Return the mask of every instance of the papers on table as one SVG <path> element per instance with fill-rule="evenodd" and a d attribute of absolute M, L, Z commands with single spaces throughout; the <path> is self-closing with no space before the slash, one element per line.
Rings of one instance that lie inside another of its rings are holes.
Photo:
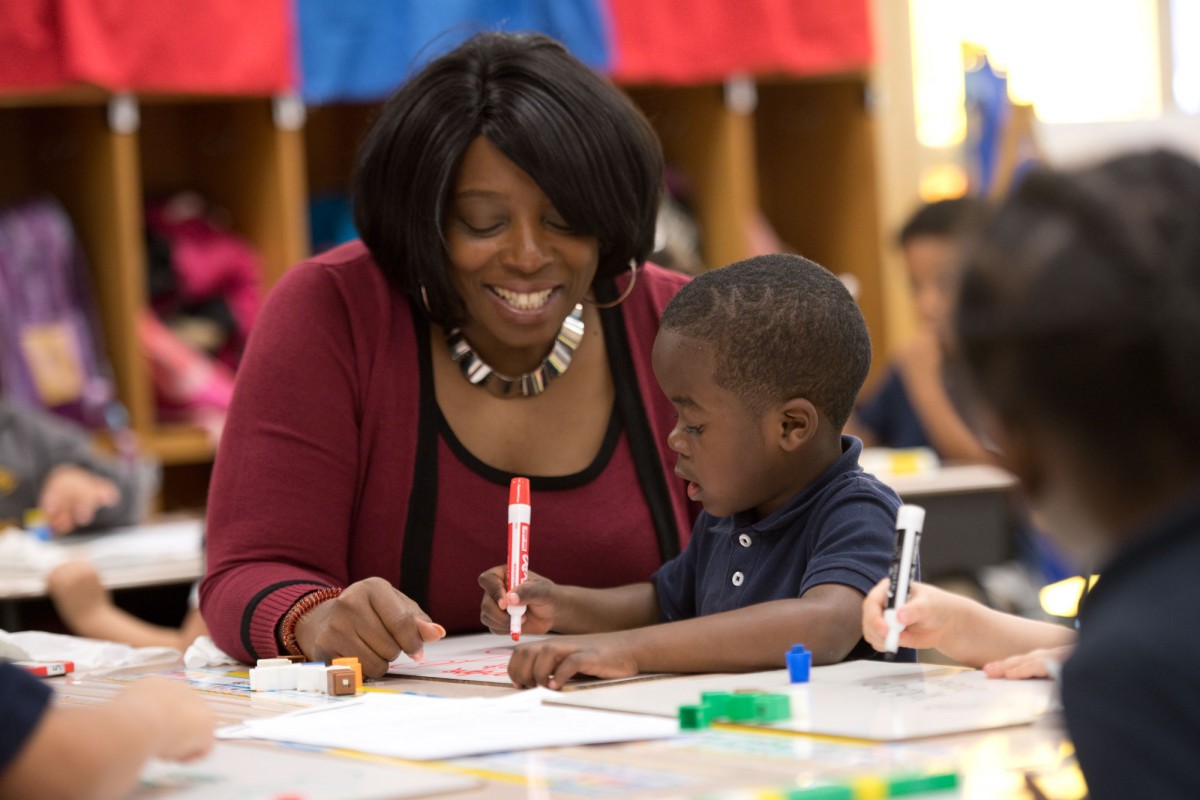
<path fill-rule="evenodd" d="M 135 647 L 125 644 L 91 639 L 69 635 L 39 631 L 20 631 L 10 633 L 0 629 L 0 655 L 17 660 L 48 661 L 72 661 L 77 673 L 100 669 L 111 669 L 173 661 L 179 657 L 178 651 L 168 647 Z"/>
<path fill-rule="evenodd" d="M 19 529 L 8 529 L 0 534 L 0 598 L 37 597 L 45 594 L 47 574 L 55 567 L 68 560 L 87 561 L 96 568 L 104 585 L 113 588 L 186 582 L 199 577 L 203 568 L 202 542 L 204 523 L 200 518 L 187 518 L 113 529 L 103 533 L 72 534 L 44 542 Z"/>
<path fill-rule="evenodd" d="M 361 699 L 264 719 L 255 719 L 217 732 L 221 738 L 254 738 L 341 749 L 414 760 L 430 760 L 535 748 L 664 738 L 679 734 L 675 719 L 543 705 L 542 700 L 553 693 L 544 689 L 533 689 L 498 698 L 441 698 L 404 694 L 365 694 Z"/>
<path fill-rule="evenodd" d="M 509 637 L 485 633 L 469 635 L 448 637 L 438 641 L 424 644 L 424 659 L 420 662 L 415 662 L 402 653 L 398 659 L 389 666 L 388 674 L 396 676 L 506 685 L 513 685 L 507 674 L 508 661 L 516 644 Z M 522 636 L 522 643 L 542 640 L 545 636 Z"/>
<path fill-rule="evenodd" d="M 513 651 L 518 645 L 506 636 L 485 633 L 448 637 L 439 641 L 425 644 L 422 662 L 414 662 L 402 653 L 398 660 L 389 665 L 388 675 L 414 678 L 512 686 L 507 669 Z M 563 690 L 581 689 L 661 677 L 661 674 L 643 674 L 624 678 L 602 679 L 580 676 L 571 679 Z M 539 641 L 552 637 L 543 635 L 521 635 L 520 644 Z"/>

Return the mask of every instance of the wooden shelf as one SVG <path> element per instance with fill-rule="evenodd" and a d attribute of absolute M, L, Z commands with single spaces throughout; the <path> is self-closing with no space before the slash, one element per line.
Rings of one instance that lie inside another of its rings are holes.
<path fill-rule="evenodd" d="M 137 124 L 124 131 L 113 130 L 109 123 L 111 95 L 88 86 L 58 92 L 6 95 L 0 98 L 0 204 L 45 194 L 57 197 L 69 214 L 89 266 L 102 329 L 119 394 L 130 415 L 130 424 L 147 448 L 168 467 L 210 463 L 215 451 L 206 433 L 194 427 L 162 425 L 156 417 L 152 380 L 136 336 L 136 318 L 148 306 L 143 208 L 148 198 L 183 190 L 195 190 L 227 212 L 231 228 L 257 248 L 264 265 L 264 290 L 308 252 L 303 132 L 275 125 L 273 97 L 231 98 L 156 96 L 139 103 Z"/>
<path fill-rule="evenodd" d="M 215 456 L 215 448 L 210 435 L 204 430 L 195 426 L 181 425 L 160 425 L 142 437 L 141 444 L 146 451 L 152 453 L 166 466 L 207 462 Z"/>
<path fill-rule="evenodd" d="M 0 95 L 0 204 L 47 192 L 59 198 L 71 216 L 92 271 L 103 329 L 121 398 L 129 409 L 133 429 L 168 468 L 204 481 L 214 453 L 206 433 L 194 427 L 162 425 L 156 417 L 150 372 L 138 346 L 134 321 L 147 304 L 143 208 L 147 199 L 191 189 L 227 212 L 230 228 L 250 242 L 263 257 L 265 289 L 308 253 L 307 198 L 348 188 L 358 146 L 379 103 L 338 104 L 309 109 L 304 127 L 293 129 L 276 124 L 274 98 L 156 95 L 138 96 L 138 124 L 125 133 L 109 127 L 110 94 L 85 85 L 60 92 Z M 758 105 L 744 114 L 728 106 L 723 85 L 623 87 L 648 116 L 660 136 L 669 163 L 683 170 L 691 181 L 693 210 L 702 231 L 703 260 L 712 269 L 753 254 L 752 228 L 763 214 L 787 245 L 838 272 L 852 272 L 861 286 L 860 303 L 877 342 L 883 330 L 874 130 L 863 100 L 869 79 L 859 72 L 813 79 L 761 81 L 757 86 Z"/>

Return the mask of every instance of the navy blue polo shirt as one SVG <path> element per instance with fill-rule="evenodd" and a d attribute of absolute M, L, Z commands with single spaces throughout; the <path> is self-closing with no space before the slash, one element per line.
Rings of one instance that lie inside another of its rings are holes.
<path fill-rule="evenodd" d="M 842 455 L 817 479 L 794 496 L 784 507 L 756 523 L 748 511 L 719 519 L 702 511 L 694 526 L 692 536 L 684 552 L 664 565 L 652 577 L 663 622 L 728 611 L 773 600 L 798 598 L 814 586 L 831 583 L 844 584 L 865 594 L 888 573 L 895 537 L 895 517 L 901 501 L 893 490 L 857 465 L 862 446 L 856 437 L 842 436 Z M 871 647 L 862 640 L 847 658 L 859 658 L 875 655 Z M 911 661 L 916 656 L 910 649 L 902 654 Z"/>
<path fill-rule="evenodd" d="M 0 733 L 0 775 L 4 772 L 29 739 L 41 718 L 50 700 L 51 690 L 44 682 L 32 676 L 21 668 L 5 663 L 0 663 Z"/>

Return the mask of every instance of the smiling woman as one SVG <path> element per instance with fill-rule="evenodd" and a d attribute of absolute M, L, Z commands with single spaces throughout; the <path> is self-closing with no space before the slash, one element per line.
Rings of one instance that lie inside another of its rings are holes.
<path fill-rule="evenodd" d="M 543 35 L 484 34 L 430 64 L 386 101 L 364 143 L 354 178 L 356 221 L 363 238 L 293 267 L 268 300 L 247 350 L 214 474 L 208 520 L 208 573 L 201 591 L 202 611 L 219 646 L 246 661 L 287 651 L 317 659 L 357 655 L 366 674 L 379 675 L 401 651 L 419 657 L 423 645 L 450 630 L 479 630 L 479 573 L 504 559 L 507 486 L 515 474 L 532 478 L 537 571 L 569 584 L 610 587 L 643 580 L 680 549 L 698 509 L 663 457 L 674 413 L 653 379 L 650 352 L 663 307 L 688 279 L 643 262 L 651 249 L 662 178 L 661 149 L 645 119 L 620 92 Z"/>

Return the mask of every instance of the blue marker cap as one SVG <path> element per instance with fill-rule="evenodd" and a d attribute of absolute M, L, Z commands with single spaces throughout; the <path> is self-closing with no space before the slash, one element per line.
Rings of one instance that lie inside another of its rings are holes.
<path fill-rule="evenodd" d="M 801 644 L 794 644 L 785 657 L 789 675 L 790 682 L 795 683 L 809 682 L 812 654 Z"/>

